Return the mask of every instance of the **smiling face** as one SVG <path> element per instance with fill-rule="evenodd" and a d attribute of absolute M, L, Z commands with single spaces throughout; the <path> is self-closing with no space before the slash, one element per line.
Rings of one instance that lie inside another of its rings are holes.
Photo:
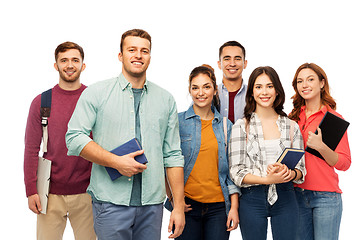
<path fill-rule="evenodd" d="M 200 74 L 193 78 L 191 82 L 189 91 L 191 96 L 194 103 L 194 108 L 211 108 L 212 103 L 214 95 L 216 94 L 216 91 L 214 87 L 211 79 L 208 75 L 204 74 Z"/>
<path fill-rule="evenodd" d="M 85 69 L 85 65 L 82 60 L 79 50 L 75 49 L 69 49 L 64 52 L 60 52 L 57 57 L 56 63 L 54 65 L 55 69 L 59 72 L 59 75 L 60 81 L 69 82 L 74 82 L 79 81 L 80 76 L 81 72 Z"/>
<path fill-rule="evenodd" d="M 119 59 L 122 63 L 122 71 L 125 77 L 129 79 L 129 77 L 138 79 L 145 80 L 146 75 L 146 71 L 150 63 L 150 44 L 149 40 L 139 37 L 133 36 L 129 36 L 124 39 L 124 43 L 122 47 L 122 52 L 119 53 Z"/>
<path fill-rule="evenodd" d="M 256 78 L 253 90 L 253 96 L 256 103 L 256 110 L 260 107 L 265 108 L 272 108 L 277 95 L 274 85 L 269 77 L 269 76 L 264 73 L 263 73 Z"/>
<path fill-rule="evenodd" d="M 242 80 L 242 73 L 243 69 L 245 69 L 247 65 L 247 61 L 245 60 L 243 52 L 241 48 L 237 46 L 228 46 L 223 48 L 220 58 L 218 62 L 218 67 L 222 70 L 223 74 L 223 79 L 225 79 L 231 81 Z"/>
<path fill-rule="evenodd" d="M 320 101 L 321 95 L 321 90 L 324 86 L 324 79 L 320 80 L 317 74 L 313 70 L 309 68 L 305 68 L 300 71 L 297 78 L 297 89 L 300 96 L 306 100 L 319 99 Z"/>

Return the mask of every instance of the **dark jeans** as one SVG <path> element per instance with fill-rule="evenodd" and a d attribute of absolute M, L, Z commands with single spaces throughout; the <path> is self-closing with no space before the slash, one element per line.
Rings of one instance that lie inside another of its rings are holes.
<path fill-rule="evenodd" d="M 185 200 L 186 204 L 190 204 L 192 209 L 190 212 L 185 213 L 185 217 L 186 223 L 185 228 L 181 236 L 176 239 L 178 240 L 229 240 L 229 232 L 226 231 L 227 229 L 226 225 L 227 219 L 226 211 L 224 202 L 214 203 L 201 203 L 193 200 L 186 197 Z"/>
<path fill-rule="evenodd" d="M 270 205 L 267 200 L 269 186 L 263 185 L 245 188 L 241 188 L 242 195 L 240 199 L 239 212 L 241 233 L 244 240 L 262 240 L 267 238 L 268 218 L 270 218 L 273 238 L 275 240 L 287 240 L 295 238 L 297 228 L 299 212 L 293 185 L 292 183 L 285 183 L 281 184 L 277 184 L 276 186 L 278 198 L 274 205 Z"/>

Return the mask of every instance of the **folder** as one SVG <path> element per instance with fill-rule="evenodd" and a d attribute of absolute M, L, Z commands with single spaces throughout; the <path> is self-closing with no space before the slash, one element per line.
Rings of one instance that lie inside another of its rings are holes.
<path fill-rule="evenodd" d="M 112 150 L 111 152 L 119 156 L 123 156 L 142 149 L 141 145 L 140 144 L 136 138 L 134 138 L 129 141 Z M 113 168 L 109 167 L 105 167 L 112 181 L 116 180 L 118 178 L 123 175 L 119 172 L 119 171 Z M 145 164 L 148 162 L 146 157 L 144 153 L 135 157 L 135 160 L 140 163 Z"/>
<path fill-rule="evenodd" d="M 40 156 L 38 161 L 37 178 L 37 182 L 36 184 L 42 210 L 41 212 L 42 214 L 46 214 L 47 210 L 48 197 L 50 184 L 51 162 L 51 161 L 41 157 Z"/>
<path fill-rule="evenodd" d="M 350 123 L 339 117 L 329 112 L 327 112 L 323 118 L 319 125 L 320 130 L 321 128 L 322 136 L 322 140 L 328 147 L 334 151 L 335 150 L 346 131 Z M 309 147 L 306 147 L 305 151 L 306 151 L 322 159 L 324 159 L 322 155 L 317 151 L 316 150 Z M 316 135 L 317 133 L 317 129 L 315 133 Z"/>
<path fill-rule="evenodd" d="M 284 164 L 290 169 L 295 169 L 295 167 L 298 163 L 302 157 L 304 155 L 305 151 L 301 149 L 291 148 L 285 148 L 284 150 L 278 159 L 277 162 Z"/>

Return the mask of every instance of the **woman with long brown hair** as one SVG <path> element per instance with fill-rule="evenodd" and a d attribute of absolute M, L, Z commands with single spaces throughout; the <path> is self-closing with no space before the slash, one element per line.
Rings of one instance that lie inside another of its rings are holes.
<path fill-rule="evenodd" d="M 289 119 L 282 109 L 285 99 L 285 94 L 278 75 L 274 69 L 268 66 L 257 68 L 250 74 L 246 97 L 246 104 L 244 112 L 245 118 L 237 120 L 233 127 L 229 145 L 229 153 L 230 175 L 234 183 L 241 188 L 241 194 L 239 208 L 240 228 L 243 239 L 250 240 L 265 240 L 267 236 L 268 217 L 270 218 L 273 237 L 276 240 L 284 240 L 293 239 L 297 229 L 298 208 L 294 190 L 293 182 L 302 183 L 306 172 L 303 157 L 294 169 L 290 169 L 285 165 L 275 162 L 286 147 L 303 148 L 303 142 L 300 130 L 297 124 Z"/>
<path fill-rule="evenodd" d="M 318 127 L 323 117 L 328 111 L 340 117 L 342 116 L 336 112 L 336 102 L 330 95 L 328 79 L 323 69 L 314 63 L 305 63 L 298 68 L 295 74 L 292 84 L 295 91 L 293 98 L 293 109 L 289 116 L 299 124 L 304 140 L 305 145 L 316 150 L 323 156 L 325 160 L 317 157 L 306 151 L 305 158 L 307 173 L 304 183 L 296 185 L 296 194 L 300 211 L 299 213 L 300 217 L 299 228 L 297 236 L 297 240 L 324 239 L 329 240 L 334 239 L 338 239 L 342 210 L 341 190 L 339 187 L 339 180 L 335 169 L 345 171 L 350 167 L 351 162 L 351 158 L 347 134 L 345 133 L 337 148 L 333 152 L 322 140 L 322 132 Z M 313 133 L 317 130 L 318 134 Z"/>

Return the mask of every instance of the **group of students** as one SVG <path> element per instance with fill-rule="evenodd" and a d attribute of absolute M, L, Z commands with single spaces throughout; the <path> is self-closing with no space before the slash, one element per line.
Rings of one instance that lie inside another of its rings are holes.
<path fill-rule="evenodd" d="M 277 73 L 272 67 L 258 67 L 251 74 L 247 84 L 243 81 L 242 72 L 246 67 L 245 48 L 236 41 L 228 41 L 220 47 L 218 66 L 223 72 L 222 84 L 217 85 L 214 70 L 208 65 L 198 66 L 191 71 L 189 78 L 189 93 L 193 102 L 187 111 L 177 114 L 176 104 L 171 94 L 146 79 L 146 70 L 150 62 L 151 36 L 143 30 L 133 29 L 124 33 L 121 40 L 119 58 L 122 63 L 122 73 L 118 77 L 96 83 L 86 88 L 80 81 L 80 72 L 85 69 L 83 49 L 76 44 L 68 42 L 60 45 L 55 52 L 55 68 L 60 74 L 59 84 L 54 87 L 52 110 L 49 120 L 49 146 L 45 158 L 52 160 L 51 183 L 47 215 L 39 214 L 41 206 L 36 189 L 37 158 L 42 137 L 40 115 L 40 95 L 36 97 L 31 105 L 25 134 L 25 182 L 30 209 L 38 214 L 37 239 L 61 239 L 68 216 L 77 239 L 152 239 L 160 239 L 164 197 L 168 196 L 165 206 L 171 213 L 168 229 L 170 238 L 183 239 L 229 239 L 230 231 L 236 229 L 239 224 L 243 239 L 267 239 L 268 217 L 271 221 L 273 239 L 338 239 L 342 209 L 341 191 L 335 169 L 346 171 L 350 167 L 351 159 L 349 145 L 346 132 L 335 151 L 324 145 L 318 125 L 327 111 L 341 117 L 335 110 L 336 104 L 329 92 L 329 83 L 325 73 L 318 65 L 305 63 L 297 69 L 292 84 L 296 94 L 292 97 L 294 108 L 288 116 L 284 111 L 285 93 Z M 307 146 L 317 150 L 325 161 L 307 152 L 294 169 L 288 169 L 285 165 L 275 162 L 283 149 L 290 147 L 303 149 Z M 109 152 L 134 136 L 141 142 L 142 150 L 123 156 L 117 156 Z M 103 167 L 112 167 L 118 170 L 123 176 L 113 182 Z M 149 161 L 146 165 L 135 162 L 134 157 L 144 153 Z"/>

